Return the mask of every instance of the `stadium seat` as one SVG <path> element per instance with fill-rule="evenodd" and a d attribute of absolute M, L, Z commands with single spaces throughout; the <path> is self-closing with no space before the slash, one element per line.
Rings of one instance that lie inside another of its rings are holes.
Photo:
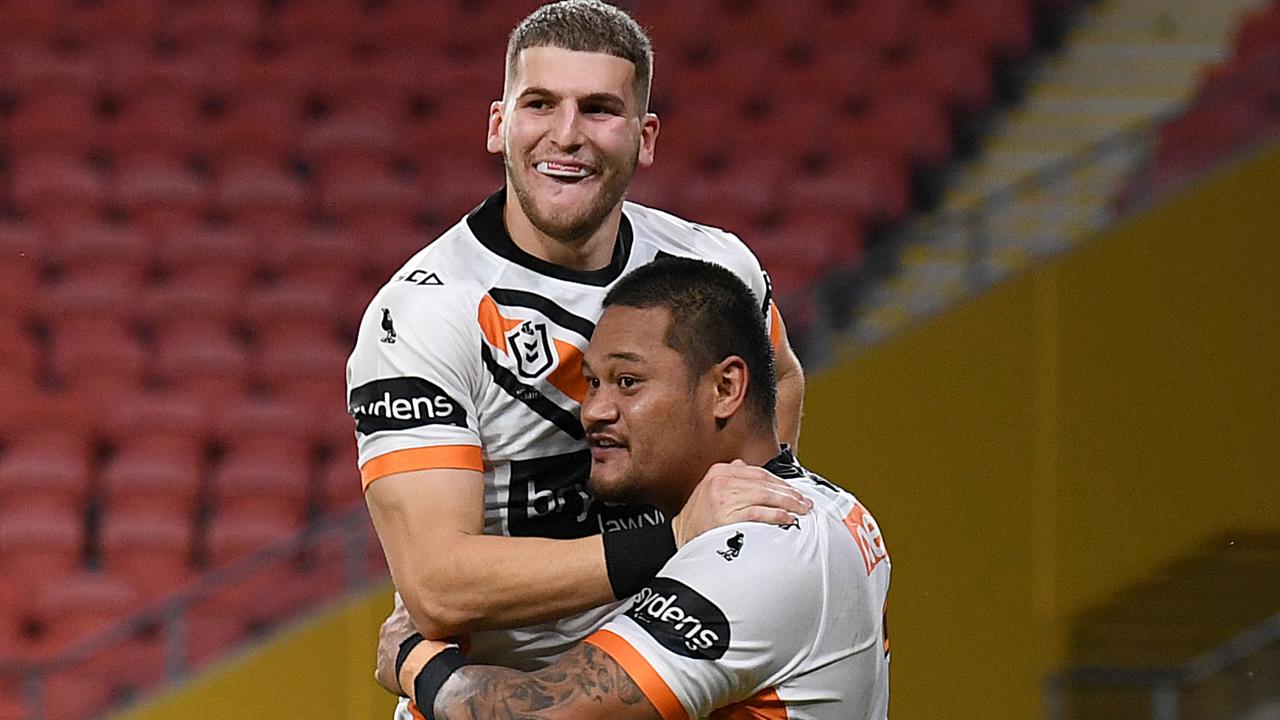
<path fill-rule="evenodd" d="M 0 40 L 6 43 L 16 40 L 26 42 L 42 44 L 51 42 L 56 36 L 60 28 L 58 6 L 51 3 L 6 2 L 0 5 Z"/>
<path fill-rule="evenodd" d="M 205 605 L 251 626 L 280 618 L 291 610 L 299 560 L 296 554 L 286 554 L 222 587 Z M 248 559 L 266 550 L 280 547 L 293 539 L 301 524 L 288 524 L 283 517 L 267 518 L 258 513 L 220 512 L 210 520 L 207 543 L 207 555 L 211 567 L 225 567 Z"/>
<path fill-rule="evenodd" d="M 92 3 L 66 5 L 63 16 L 64 30 L 71 38 L 84 39 L 99 37 L 110 37 L 114 40 L 128 40 L 138 44 L 143 44 L 150 40 L 152 32 L 168 9 L 169 3 L 164 0 L 96 0 Z"/>
<path fill-rule="evenodd" d="M 238 300 L 252 284 L 251 277 L 257 271 L 240 266 L 234 258 L 228 258 L 228 265 L 224 267 L 212 265 L 181 270 L 167 276 L 164 281 L 147 286 L 139 308 L 143 323 L 152 331 L 158 345 L 173 333 L 184 334 L 208 335 L 211 329 L 215 334 L 234 335 L 240 317 Z"/>
<path fill-rule="evenodd" d="M 264 91 L 253 90 L 237 94 L 228 100 L 226 108 L 211 125 L 204 143 L 207 147 L 210 161 L 215 168 L 222 170 L 239 166 L 243 168 L 231 177 L 232 187 L 237 183 L 265 183 L 272 179 L 277 185 L 281 182 L 274 173 L 267 171 L 253 172 L 255 165 L 261 164 L 271 168 L 279 168 L 292 161 L 297 138 L 302 128 L 303 106 L 298 100 L 274 95 Z M 277 190 L 292 198 L 295 190 Z M 267 172 L 267 180 L 255 179 L 262 172 Z"/>
<path fill-rule="evenodd" d="M 127 581 L 144 598 L 153 598 L 169 592 L 191 581 L 194 576 L 191 560 L 194 540 L 194 528 L 191 515 L 152 511 L 125 510 L 113 503 L 102 519 L 100 544 L 104 571 Z"/>
<path fill-rule="evenodd" d="M 262 241 L 283 235 L 296 235 L 305 227 L 308 209 L 306 188 L 295 178 L 286 173 L 281 166 L 273 167 L 263 161 L 230 166 L 219 174 L 216 183 L 217 199 L 222 209 L 238 224 L 253 232 Z M 252 121 L 255 125 L 268 123 L 263 118 L 256 118 Z"/>
<path fill-rule="evenodd" d="M 175 393 L 150 392 L 125 398 L 107 410 L 103 419 L 103 431 L 106 438 L 118 447 L 126 446 L 132 441 L 146 442 L 170 446 L 196 449 L 203 446 L 211 423 L 209 408 L 196 398 Z"/>
<path fill-rule="evenodd" d="M 106 278 L 131 285 L 142 284 L 150 270 L 154 260 L 154 246 L 150 237 L 137 226 L 98 224 L 79 228 L 76 232 L 65 234 L 60 240 L 56 256 L 66 279 L 86 278 L 88 282 L 99 282 L 98 278 Z"/>
<path fill-rule="evenodd" d="M 164 33 L 172 38 L 177 45 L 184 47 L 206 43 L 246 48 L 260 34 L 261 6 L 256 0 L 220 0 L 217 4 L 201 3 L 172 3 L 170 9 L 170 15 L 164 25 Z"/>
<path fill-rule="evenodd" d="M 0 512 L 0 567 L 6 580 L 24 588 L 24 592 L 29 592 L 33 583 L 38 579 L 47 581 L 69 575 L 81 568 L 84 557 L 85 522 L 83 517 L 70 509 L 52 509 L 11 507 L 7 504 Z"/>
<path fill-rule="evenodd" d="M 71 643 L 83 640 L 92 633 L 102 631 L 114 621 L 122 618 L 137 607 L 139 596 L 125 581 L 99 572 L 85 571 L 45 583 L 36 595 L 32 608 L 36 622 L 43 628 L 38 641 L 45 652 L 53 653 L 66 648 Z"/>
<path fill-rule="evenodd" d="M 50 429 L 29 434 L 16 438 L 0 458 L 0 507 L 9 510 L 21 508 L 33 511 L 39 509 L 76 514 L 83 513 L 87 506 L 91 480 L 91 449 L 83 436 L 58 429 Z"/>
<path fill-rule="evenodd" d="M 230 326 L 216 320 L 201 320 L 194 313 L 165 318 L 162 324 L 157 324 L 153 370 L 157 379 L 171 391 L 190 393 L 211 405 L 237 397 L 247 391 L 250 363 L 248 350 L 232 331 Z M 218 302 L 218 294 L 200 295 L 195 286 L 188 286 L 182 295 L 170 291 L 165 297 L 183 299 L 189 312 L 196 309 L 204 302 Z M 230 299 L 222 295 L 224 303 Z"/>
<path fill-rule="evenodd" d="M 14 202 L 24 216 L 44 230 L 63 235 L 76 232 L 81 227 L 94 224 L 103 216 L 107 199 L 104 181 L 100 174 L 83 161 L 71 156 L 46 155 L 16 158 L 12 169 Z M 46 121 L 38 118 L 37 123 Z"/>
<path fill-rule="evenodd" d="M 353 44 L 362 34 L 366 18 L 364 4 L 355 0 L 307 0 L 303 2 L 286 2 L 277 12 L 268 30 L 285 44 L 316 43 L 334 46 L 342 44 Z"/>
<path fill-rule="evenodd" d="M 109 323 L 131 322 L 135 316 L 138 288 L 113 282 L 111 277 L 100 278 L 92 274 L 43 285 L 34 312 L 42 319 L 50 323 L 68 319 L 88 322 L 100 320 Z"/>
<path fill-rule="evenodd" d="M 244 447 L 262 444 L 276 444 L 304 452 L 317 443 L 318 434 L 315 416 L 310 402 L 298 402 L 262 394 L 230 398 L 217 406 L 212 435 L 219 442 L 228 447 Z"/>
<path fill-rule="evenodd" d="M 91 97 L 101 86 L 103 77 L 101 68 L 93 62 L 92 58 L 82 53 L 59 51 L 54 43 L 28 42 L 5 42 L 0 60 L 3 65 L 7 85 L 21 102 L 44 93 L 74 93 Z M 22 3 L 6 3 L 6 5 L 16 5 Z"/>
<path fill-rule="evenodd" d="M 204 448 L 187 443 L 173 442 L 161 436 L 154 438 L 137 438 L 121 446 L 103 469 L 100 480 L 103 502 L 108 513 L 128 513 L 151 512 L 194 519 L 198 504 L 204 472 Z"/>
<path fill-rule="evenodd" d="M 342 379 L 346 373 L 347 357 L 352 354 L 350 345 L 332 340 L 333 333 L 314 333 L 315 342 L 297 342 L 292 339 L 302 333 L 275 334 L 270 333 L 261 338 L 256 356 L 257 375 L 265 385 L 281 395 L 305 397 L 332 390 L 333 401 L 339 406 L 342 395 Z"/>
<path fill-rule="evenodd" d="M 879 223 L 892 222 L 904 217 L 909 209 L 908 185 L 909 179 L 906 167 L 893 159 L 875 155 L 864 155 L 843 159 L 825 173 L 797 178 L 787 189 L 786 206 L 792 210 L 839 217 L 853 225 L 864 222 Z"/>
<path fill-rule="evenodd" d="M 147 162 L 129 162 L 118 174 L 112 189 L 115 201 L 133 222 L 153 233 L 170 235 L 190 233 L 199 229 L 205 222 L 209 213 L 209 193 L 201 179 L 162 153 L 159 160 L 150 155 Z"/>
<path fill-rule="evenodd" d="M 399 130 L 389 108 L 380 111 L 373 108 L 330 115 L 306 130 L 301 142 L 302 153 L 322 182 L 330 177 L 338 181 L 343 170 L 390 170 L 399 151 L 401 139 Z"/>
<path fill-rule="evenodd" d="M 21 158 L 51 153 L 60 153 L 81 158 L 92 151 L 99 138 L 99 127 L 96 121 L 98 99 L 88 92 L 70 91 L 57 92 L 50 90 L 37 95 L 21 98 L 16 103 L 7 124 L 9 146 L 16 157 Z"/>
<path fill-rule="evenodd" d="M 336 167 L 318 183 L 320 205 L 340 223 L 359 228 L 374 236 L 381 234 L 380 227 L 409 228 L 428 205 L 415 185 L 385 169 L 348 165 Z"/>
<path fill-rule="evenodd" d="M 232 447 L 212 473 L 212 503 L 217 512 L 230 516 L 254 519 L 284 529 L 300 527 L 309 513 L 311 458 L 307 446 L 264 435 L 251 444 Z M 221 547 L 214 554 L 225 560 L 236 553 Z"/>
<path fill-rule="evenodd" d="M 49 358 L 51 371 L 64 385 L 99 407 L 105 407 L 123 395 L 135 393 L 142 389 L 148 362 L 148 355 L 135 334 L 120 321 L 75 318 L 56 326 L 53 336 L 53 347 Z"/>
<path fill-rule="evenodd" d="M 209 282 L 221 288 L 225 282 L 231 288 L 243 289 L 264 266 L 264 254 L 250 234 L 237 226 L 223 226 L 215 227 L 206 225 L 187 232 L 161 234 L 157 254 L 159 265 L 167 275 L 188 278 L 190 282 L 182 283 L 173 279 L 173 284 L 202 285 Z M 219 289 L 229 297 L 238 296 L 239 290 L 229 292 Z"/>
<path fill-rule="evenodd" d="M 336 307 L 337 296 L 336 288 L 295 278 L 287 278 L 280 282 L 253 290 L 246 297 L 242 308 L 243 318 L 261 340 L 294 326 L 315 327 L 331 326 L 333 319 L 346 309 Z"/>
<path fill-rule="evenodd" d="M 328 512 L 334 512 L 347 509 L 359 503 L 363 497 L 354 436 L 344 443 L 337 445 L 335 451 L 325 463 L 320 476 L 320 499 L 322 509 Z"/>
<path fill-rule="evenodd" d="M 794 174 L 794 156 L 769 153 L 757 155 L 739 155 L 730 159 L 726 167 L 715 172 L 696 174 L 685 182 L 679 204 L 700 209 L 693 212 L 692 217 L 701 218 L 701 213 L 713 208 L 721 208 L 755 217 L 768 216 L 778 210 L 783 183 Z"/>

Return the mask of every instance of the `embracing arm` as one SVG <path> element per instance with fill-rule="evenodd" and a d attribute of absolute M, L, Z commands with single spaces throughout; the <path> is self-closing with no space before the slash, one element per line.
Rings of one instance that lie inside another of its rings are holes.
<path fill-rule="evenodd" d="M 580 643 L 549 667 L 530 673 L 495 666 L 467 665 L 453 672 L 440 688 L 433 702 L 434 718 L 443 720 L 661 720 L 659 713 L 625 670 L 605 652 L 588 643 Z M 418 673 L 436 650 L 423 643 L 408 656 L 400 675 L 401 684 L 411 691 Z"/>
<path fill-rule="evenodd" d="M 606 571 L 601 535 L 572 540 L 483 535 L 484 502 L 482 473 L 470 470 L 437 469 L 401 473 L 380 478 L 368 487 L 365 497 L 397 588 L 416 627 L 427 637 L 442 638 L 483 629 L 513 627 L 565 616 L 614 599 Z"/>

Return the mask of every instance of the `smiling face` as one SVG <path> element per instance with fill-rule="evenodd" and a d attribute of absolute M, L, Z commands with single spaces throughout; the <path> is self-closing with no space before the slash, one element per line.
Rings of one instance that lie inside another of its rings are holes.
<path fill-rule="evenodd" d="M 569 241 L 585 239 L 601 226 L 610 213 L 618 209 L 638 166 L 651 165 L 658 124 L 656 116 L 644 113 L 636 91 L 635 67 L 630 61 L 606 53 L 573 51 L 555 47 L 532 47 L 521 50 L 507 80 L 504 100 L 491 106 L 488 139 L 489 152 L 504 154 L 508 186 L 518 199 L 521 210 L 535 228 L 553 238 Z"/>
<path fill-rule="evenodd" d="M 693 376 L 682 354 L 667 345 L 665 338 L 671 314 L 666 308 L 608 307 L 597 326 L 584 359 L 584 373 L 588 381 L 588 392 L 580 410 L 593 460 L 588 487 L 593 494 L 609 501 L 649 502 L 665 510 L 679 509 L 716 454 L 716 388 L 711 372 Z"/>

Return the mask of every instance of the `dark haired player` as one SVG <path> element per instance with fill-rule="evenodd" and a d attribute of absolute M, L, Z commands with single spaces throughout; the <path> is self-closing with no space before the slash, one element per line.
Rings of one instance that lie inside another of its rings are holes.
<path fill-rule="evenodd" d="M 633 272 L 613 288 L 585 357 L 584 370 L 590 388 L 581 412 L 593 458 L 589 486 L 596 497 L 653 503 L 667 513 L 679 513 L 710 465 L 737 459 L 765 466 L 813 501 L 814 510 L 786 527 L 744 522 L 712 530 L 685 544 L 618 616 L 547 668 L 530 673 L 471 663 L 455 646 L 410 635 L 411 628 L 384 627 L 383 645 L 401 647 L 397 679 L 439 720 L 591 719 L 610 720 L 744 719 L 883 720 L 887 714 L 889 656 L 883 618 L 891 565 L 876 521 L 855 497 L 802 468 L 774 431 L 773 364 L 766 329 L 751 311 L 755 298 L 733 273 L 706 262 L 668 258 Z"/>
<path fill-rule="evenodd" d="M 367 503 L 399 592 L 416 626 L 429 638 L 465 635 L 475 657 L 531 669 L 545 664 L 595 629 L 675 551 L 678 540 L 732 520 L 763 519 L 783 524 L 808 507 L 802 496 L 758 467 L 719 465 L 708 471 L 710 482 L 671 524 L 657 510 L 602 503 L 584 489 L 591 461 L 577 412 L 587 390 L 579 367 L 606 293 L 622 274 L 664 255 L 708 258 L 732 270 L 753 290 L 753 317 L 766 317 L 778 357 L 778 432 L 791 443 L 798 435 L 803 378 L 757 260 L 735 236 L 623 200 L 637 167 L 652 163 L 660 123 L 647 109 L 653 56 L 647 36 L 626 13 L 595 0 L 568 0 L 539 8 L 516 27 L 508 45 L 504 97 L 489 108 L 488 150 L 504 155 L 507 185 L 407 263 L 370 303 L 348 366 L 349 406 L 356 421 L 360 465 Z"/>

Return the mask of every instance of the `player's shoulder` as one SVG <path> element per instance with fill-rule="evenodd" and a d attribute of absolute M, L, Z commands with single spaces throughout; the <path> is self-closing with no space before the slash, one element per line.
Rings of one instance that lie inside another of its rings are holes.
<path fill-rule="evenodd" d="M 418 322 L 456 321 L 461 318 L 473 319 L 479 302 L 486 292 L 488 276 L 494 272 L 485 254 L 478 251 L 479 246 L 464 222 L 454 226 L 409 258 L 386 282 L 374 296 L 366 313 L 401 310 Z"/>
<path fill-rule="evenodd" d="M 623 206 L 631 223 L 636 243 L 651 246 L 659 252 L 700 258 L 732 267 L 743 262 L 759 267 L 754 255 L 738 236 L 728 230 L 691 221 L 661 210 L 629 201 Z"/>

